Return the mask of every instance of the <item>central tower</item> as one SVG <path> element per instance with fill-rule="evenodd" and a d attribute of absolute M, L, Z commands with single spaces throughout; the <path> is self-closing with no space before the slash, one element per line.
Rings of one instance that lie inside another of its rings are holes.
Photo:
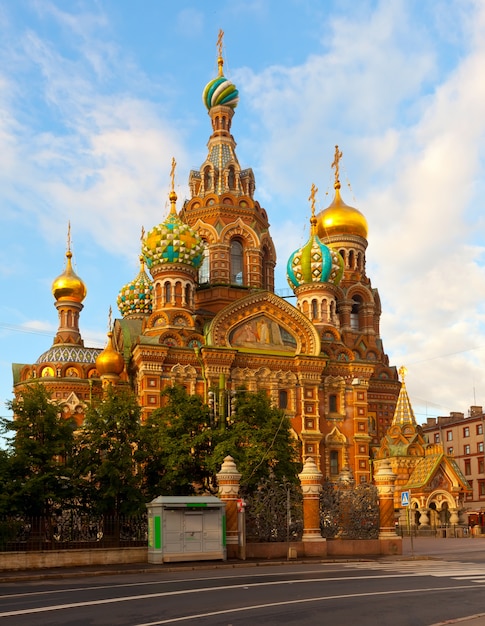
<path fill-rule="evenodd" d="M 211 120 L 212 132 L 208 142 L 208 154 L 200 169 L 191 171 L 189 177 L 191 199 L 186 202 L 180 214 L 181 218 L 195 230 L 202 239 L 205 250 L 204 259 L 198 273 L 198 286 L 196 294 L 196 308 L 204 312 L 217 313 L 226 305 L 254 290 L 274 291 L 274 269 L 276 262 L 275 248 L 269 233 L 269 224 L 266 212 L 253 197 L 255 188 L 254 174 L 251 168 L 242 169 L 236 155 L 236 143 L 231 133 L 231 124 L 239 98 L 236 86 L 223 76 L 222 38 L 224 32 L 220 31 L 218 41 L 218 76 L 206 85 L 202 97 Z"/>

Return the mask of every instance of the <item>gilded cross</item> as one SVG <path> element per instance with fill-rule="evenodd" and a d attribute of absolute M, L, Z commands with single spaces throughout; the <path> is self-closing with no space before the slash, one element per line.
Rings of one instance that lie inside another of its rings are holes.
<path fill-rule="evenodd" d="M 399 374 L 403 383 L 405 382 L 405 378 L 407 374 L 407 369 L 405 366 L 401 366 L 399 369 Z"/>
<path fill-rule="evenodd" d="M 339 183 L 339 164 L 341 157 L 342 159 L 343 153 L 339 150 L 338 145 L 335 146 L 335 151 L 334 160 L 331 166 L 333 168 L 335 168 L 335 183 Z"/>
<path fill-rule="evenodd" d="M 311 207 L 312 215 L 313 217 L 315 214 L 315 204 L 316 194 L 318 191 L 314 183 L 312 183 L 310 195 L 308 199 L 311 203 Z"/>
<path fill-rule="evenodd" d="M 221 28 L 219 31 L 217 42 L 218 54 L 218 70 L 219 76 L 223 77 L 223 59 L 222 55 L 223 39 L 224 32 Z"/>
<path fill-rule="evenodd" d="M 171 190 L 174 191 L 174 181 L 176 162 L 174 156 L 172 159 L 172 165 L 170 174 L 171 178 Z"/>

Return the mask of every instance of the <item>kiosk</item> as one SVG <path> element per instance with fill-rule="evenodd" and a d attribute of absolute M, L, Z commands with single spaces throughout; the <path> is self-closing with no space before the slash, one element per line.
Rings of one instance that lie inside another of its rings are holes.
<path fill-rule="evenodd" d="M 226 540 L 225 503 L 215 496 L 159 496 L 147 504 L 148 514 L 148 563 L 161 563 L 165 562 L 226 559 Z"/>

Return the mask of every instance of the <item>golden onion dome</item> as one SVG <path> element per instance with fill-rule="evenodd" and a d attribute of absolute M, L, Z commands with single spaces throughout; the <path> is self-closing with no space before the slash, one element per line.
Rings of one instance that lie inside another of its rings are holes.
<path fill-rule="evenodd" d="M 340 182 L 336 182 L 334 199 L 330 206 L 322 211 L 317 216 L 317 234 L 322 239 L 337 235 L 355 235 L 367 239 L 368 231 L 368 226 L 367 221 L 363 214 L 357 209 L 346 204 L 342 199 L 340 193 Z"/>
<path fill-rule="evenodd" d="M 66 266 L 64 272 L 53 281 L 52 288 L 53 295 L 56 301 L 75 301 L 80 303 L 86 298 L 87 290 L 85 283 L 76 274 L 72 268 L 72 253 L 69 249 L 66 253 Z"/>
<path fill-rule="evenodd" d="M 112 342 L 112 332 L 108 332 L 108 341 L 106 346 L 96 359 L 96 368 L 100 376 L 107 375 L 114 375 L 119 376 L 123 371 L 125 364 L 124 358 L 118 351 L 114 349 Z"/>

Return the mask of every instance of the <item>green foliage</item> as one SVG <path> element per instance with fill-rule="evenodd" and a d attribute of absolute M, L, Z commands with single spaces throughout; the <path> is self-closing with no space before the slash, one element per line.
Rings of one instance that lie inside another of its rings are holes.
<path fill-rule="evenodd" d="M 212 448 L 212 432 L 209 424 L 210 420 L 209 410 L 200 397 L 188 394 L 184 387 L 178 387 L 168 388 L 161 394 L 166 400 L 165 405 L 153 412 L 143 428 L 142 441 L 144 472 L 144 490 L 148 501 L 159 495 L 188 495 L 213 490 L 213 476 L 207 464 Z"/>
<path fill-rule="evenodd" d="M 79 433 L 75 461 L 75 465 L 80 482 L 80 497 L 86 506 L 99 513 L 132 515 L 144 510 L 144 500 L 141 490 L 142 477 L 137 463 L 140 434 L 140 418 L 141 412 L 135 396 L 129 391 L 109 387 L 104 397 L 100 400 L 92 403 L 87 409 L 84 422 Z"/>
<path fill-rule="evenodd" d="M 241 486 L 250 489 L 256 488 L 260 482 L 272 476 L 279 482 L 287 480 L 293 483 L 298 482 L 298 474 L 301 470 L 297 442 L 291 433 L 289 420 L 283 410 L 273 407 L 265 391 L 254 393 L 243 390 L 237 392 L 234 400 L 235 404 L 234 409 L 225 429 L 220 429 L 214 443 L 214 451 L 210 459 L 210 466 L 215 473 L 219 470 L 224 458 L 229 454 L 234 458 L 241 476 Z"/>
<path fill-rule="evenodd" d="M 164 405 L 152 413 L 145 425 L 140 423 L 141 411 L 134 393 L 120 388 L 108 388 L 103 398 L 93 402 L 87 408 L 83 425 L 75 432 L 75 423 L 62 417 L 62 405 L 52 401 L 44 386 L 40 384 L 27 388 L 22 397 L 10 403 L 15 415 L 15 420 L 2 419 L 3 432 L 13 432 L 7 451 L 0 451 L 0 476 L 3 486 L 0 496 L 0 512 L 16 512 L 34 515 L 48 515 L 54 509 L 83 508 L 96 514 L 135 515 L 145 510 L 145 503 L 159 495 L 186 495 L 217 492 L 216 475 L 227 455 L 233 456 L 242 475 L 241 484 L 243 488 L 254 489 L 265 479 L 298 483 L 297 475 L 301 468 L 296 441 L 291 435 L 290 424 L 283 411 L 272 407 L 267 394 L 238 391 L 234 399 L 230 418 L 213 414 L 200 396 L 188 394 L 184 387 L 167 388 L 163 393 Z"/>
<path fill-rule="evenodd" d="M 1 423 L 2 432 L 6 434 L 13 432 L 8 439 L 8 447 L 7 456 L 2 456 L 0 468 L 4 481 L 4 493 L 0 502 L 4 507 L 8 504 L 10 512 L 21 512 L 31 515 L 47 515 L 53 507 L 64 506 L 71 498 L 71 456 L 73 447 L 75 422 L 62 416 L 62 406 L 51 399 L 50 395 L 42 384 L 35 384 L 24 389 L 20 397 L 8 403 L 8 407 L 14 412 L 14 419 L 2 418 Z"/>

